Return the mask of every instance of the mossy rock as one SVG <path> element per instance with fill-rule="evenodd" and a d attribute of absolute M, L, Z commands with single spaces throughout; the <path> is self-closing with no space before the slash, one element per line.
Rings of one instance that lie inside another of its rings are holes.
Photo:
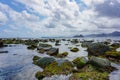
<path fill-rule="evenodd" d="M 61 74 L 65 74 L 66 75 L 72 73 L 73 69 L 73 64 L 70 63 L 72 62 L 64 62 L 60 64 L 58 62 L 54 62 L 49 65 L 47 66 L 46 67 L 43 72 L 45 75 L 46 73 L 46 77 L 48 74 L 47 73 L 51 74 L 52 75 L 56 75 L 59 74 L 57 75 Z"/>
<path fill-rule="evenodd" d="M 112 47 L 116 49 L 120 47 L 120 43 L 115 43 L 111 44 Z"/>
<path fill-rule="evenodd" d="M 59 48 L 51 48 L 48 52 L 47 50 L 47 54 L 51 56 L 56 56 L 59 52 Z"/>
<path fill-rule="evenodd" d="M 37 51 L 40 53 L 44 53 L 46 51 L 42 48 Z"/>
<path fill-rule="evenodd" d="M 73 48 L 69 51 L 76 52 L 80 51 L 79 50 L 78 48 Z"/>
<path fill-rule="evenodd" d="M 109 74 L 106 72 L 101 72 L 94 71 L 90 72 L 85 72 L 75 73 L 68 79 L 71 80 L 108 80 L 109 75 L 108 77 Z"/>
<path fill-rule="evenodd" d="M 31 45 L 26 48 L 31 49 L 33 49 L 33 51 L 36 47 L 37 49 L 37 45 Z"/>
<path fill-rule="evenodd" d="M 79 57 L 77 58 L 72 61 L 77 67 L 79 69 L 85 66 L 88 61 L 85 57 Z"/>
<path fill-rule="evenodd" d="M 40 59 L 36 61 L 36 65 L 41 66 L 39 67 L 44 68 L 50 64 L 55 61 L 55 59 L 51 57 L 42 57 L 44 58 L 40 58 Z"/>
<path fill-rule="evenodd" d="M 105 54 L 106 58 L 107 58 L 111 61 L 116 62 L 114 63 L 119 63 L 120 61 L 120 51 L 112 50 L 114 51 L 107 51 Z"/>
<path fill-rule="evenodd" d="M 33 61 L 39 60 L 41 57 L 37 56 L 34 56 L 33 59 Z"/>
<path fill-rule="evenodd" d="M 68 52 L 64 52 L 59 54 L 58 53 L 57 57 L 62 58 L 66 57 L 68 54 Z"/>
<path fill-rule="evenodd" d="M 42 80 L 45 76 L 44 75 L 42 72 L 38 71 L 35 75 L 35 76 L 38 80 Z"/>

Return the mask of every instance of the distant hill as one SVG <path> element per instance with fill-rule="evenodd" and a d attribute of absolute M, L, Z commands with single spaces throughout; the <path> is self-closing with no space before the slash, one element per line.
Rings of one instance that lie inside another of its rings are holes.
<path fill-rule="evenodd" d="M 115 37 L 120 36 L 120 32 L 118 31 L 116 31 L 111 33 L 105 34 L 107 33 L 97 34 L 92 34 L 86 36 L 88 37 Z"/>
<path fill-rule="evenodd" d="M 80 34 L 81 35 L 77 35 L 73 36 L 74 38 L 79 37 L 84 37 L 84 36 Z"/>

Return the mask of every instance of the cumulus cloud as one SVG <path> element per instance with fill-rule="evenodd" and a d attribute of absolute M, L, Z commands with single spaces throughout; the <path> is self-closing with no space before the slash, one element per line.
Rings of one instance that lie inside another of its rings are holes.
<path fill-rule="evenodd" d="M 0 16 L 2 16 L 2 20 L 0 17 L 0 24 L 3 23 L 5 24 L 7 20 L 10 23 L 8 24 L 7 24 L 12 31 L 13 29 L 13 33 L 21 32 L 23 30 L 23 33 L 26 34 L 30 34 L 33 36 L 68 36 L 76 34 L 89 34 L 94 32 L 96 33 L 109 32 L 118 30 L 118 29 L 120 25 L 119 20 L 120 22 L 120 9 L 119 11 L 120 5 L 119 7 L 120 3 L 119 0 L 80 0 L 82 1 L 74 0 L 31 0 L 14 0 L 14 4 L 19 5 L 18 3 L 23 4 L 25 8 L 26 9 L 19 12 L 15 10 L 12 9 L 12 7 L 6 4 L 0 3 Z M 9 32 L 9 30 L 5 30 L 5 32 Z M 24 30 L 25 27 L 26 30 Z M 17 31 L 17 32 L 15 31 L 16 29 Z"/>

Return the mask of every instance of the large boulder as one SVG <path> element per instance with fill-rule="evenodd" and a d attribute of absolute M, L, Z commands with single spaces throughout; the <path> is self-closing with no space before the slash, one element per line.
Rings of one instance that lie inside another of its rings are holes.
<path fill-rule="evenodd" d="M 55 61 L 55 59 L 51 57 L 42 57 L 44 58 L 40 58 L 40 59 L 36 61 L 36 65 L 41 66 L 39 67 L 44 68 L 50 64 Z"/>
<path fill-rule="evenodd" d="M 89 60 L 85 57 L 79 57 L 75 59 L 74 58 L 73 62 L 76 66 L 77 68 L 81 68 L 85 66 L 88 61 Z"/>
<path fill-rule="evenodd" d="M 59 52 L 59 49 L 57 48 L 51 48 L 48 52 L 47 50 L 47 54 L 52 56 L 56 56 Z"/>
<path fill-rule="evenodd" d="M 111 66 L 111 62 L 109 60 L 102 58 L 100 58 L 93 56 L 90 58 L 90 63 L 95 66 L 100 67 L 107 68 L 105 67 L 110 67 Z"/>
<path fill-rule="evenodd" d="M 111 50 L 110 49 L 109 46 L 106 45 L 102 43 L 93 43 L 89 45 L 87 51 L 88 49 L 88 54 L 91 55 L 96 55 L 94 56 L 102 55 L 107 51 Z"/>
<path fill-rule="evenodd" d="M 44 71 L 42 72 L 37 72 L 36 74 L 36 78 L 40 80 L 42 80 L 42 78 L 47 77 L 49 77 L 53 75 L 61 75 L 62 74 L 67 75 L 72 73 L 74 67 L 72 63 L 73 62 L 71 62 L 67 60 L 58 60 L 54 62 L 53 62 L 45 67 Z"/>

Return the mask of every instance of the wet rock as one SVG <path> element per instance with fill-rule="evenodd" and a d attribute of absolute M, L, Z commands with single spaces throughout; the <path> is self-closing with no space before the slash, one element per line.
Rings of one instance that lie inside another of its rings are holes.
<path fill-rule="evenodd" d="M 52 49 L 52 45 L 48 44 L 46 44 L 40 43 L 37 48 L 37 50 L 44 49 L 46 51 L 48 51 L 51 47 Z"/>
<path fill-rule="evenodd" d="M 38 56 L 34 56 L 33 59 L 33 61 L 36 61 L 40 59 L 41 57 Z"/>
<path fill-rule="evenodd" d="M 108 80 L 108 77 L 109 73 L 105 72 L 91 71 L 93 72 L 85 72 L 75 73 L 71 76 L 70 76 L 69 80 Z"/>
<path fill-rule="evenodd" d="M 66 57 L 68 54 L 68 52 L 64 52 L 59 54 L 58 53 L 57 57 L 62 58 Z"/>
<path fill-rule="evenodd" d="M 120 47 L 120 43 L 113 43 L 111 46 L 115 49 L 119 48 Z"/>
<path fill-rule="evenodd" d="M 118 51 L 112 50 L 114 51 L 107 51 L 105 54 L 106 58 L 110 60 L 111 61 L 116 62 L 120 62 L 120 51 Z"/>
<path fill-rule="evenodd" d="M 59 49 L 57 48 L 51 48 L 48 52 L 47 50 L 47 54 L 53 56 L 57 55 L 59 53 Z"/>
<path fill-rule="evenodd" d="M 50 64 L 55 61 L 55 59 L 51 57 L 42 57 L 44 58 L 40 58 L 40 59 L 36 61 L 36 65 L 41 66 L 39 67 L 44 68 Z"/>
<path fill-rule="evenodd" d="M 92 43 L 90 42 L 82 42 L 81 46 L 83 47 L 87 47 Z"/>
<path fill-rule="evenodd" d="M 90 59 L 90 63 L 95 66 L 100 67 L 107 68 L 105 67 L 110 67 L 111 66 L 111 62 L 109 60 L 102 58 L 100 58 L 92 56 Z"/>
<path fill-rule="evenodd" d="M 45 68 L 43 72 L 42 71 L 42 76 L 49 77 L 53 75 L 58 75 L 63 74 L 67 75 L 71 73 L 72 73 L 73 69 L 73 64 L 69 61 L 64 60 L 60 62 L 57 61 L 53 62 L 47 66 Z M 41 77 L 41 72 L 40 75 Z"/>
<path fill-rule="evenodd" d="M 37 48 L 37 45 L 31 45 L 26 48 L 30 49 L 35 50 L 33 49 Z"/>
<path fill-rule="evenodd" d="M 73 48 L 69 51 L 76 52 L 80 51 L 79 50 L 78 48 Z"/>
<path fill-rule="evenodd" d="M 38 71 L 35 75 L 35 76 L 38 80 L 42 80 L 45 76 L 44 75 L 42 72 Z"/>
<path fill-rule="evenodd" d="M 61 45 L 60 42 L 60 40 L 56 40 L 55 46 L 57 46 Z"/>
<path fill-rule="evenodd" d="M 80 42 L 77 40 L 79 39 L 72 39 L 71 43 L 75 44 Z"/>
<path fill-rule="evenodd" d="M 8 51 L 0 51 L 0 55 L 2 53 L 8 53 Z"/>
<path fill-rule="evenodd" d="M 95 55 L 96 56 L 106 54 L 104 53 L 110 50 L 110 47 L 104 44 L 100 43 L 93 43 L 89 45 L 87 50 L 89 55 Z"/>
<path fill-rule="evenodd" d="M 88 61 L 86 57 L 79 57 L 77 58 L 72 61 L 78 69 L 79 69 L 85 66 Z"/>

